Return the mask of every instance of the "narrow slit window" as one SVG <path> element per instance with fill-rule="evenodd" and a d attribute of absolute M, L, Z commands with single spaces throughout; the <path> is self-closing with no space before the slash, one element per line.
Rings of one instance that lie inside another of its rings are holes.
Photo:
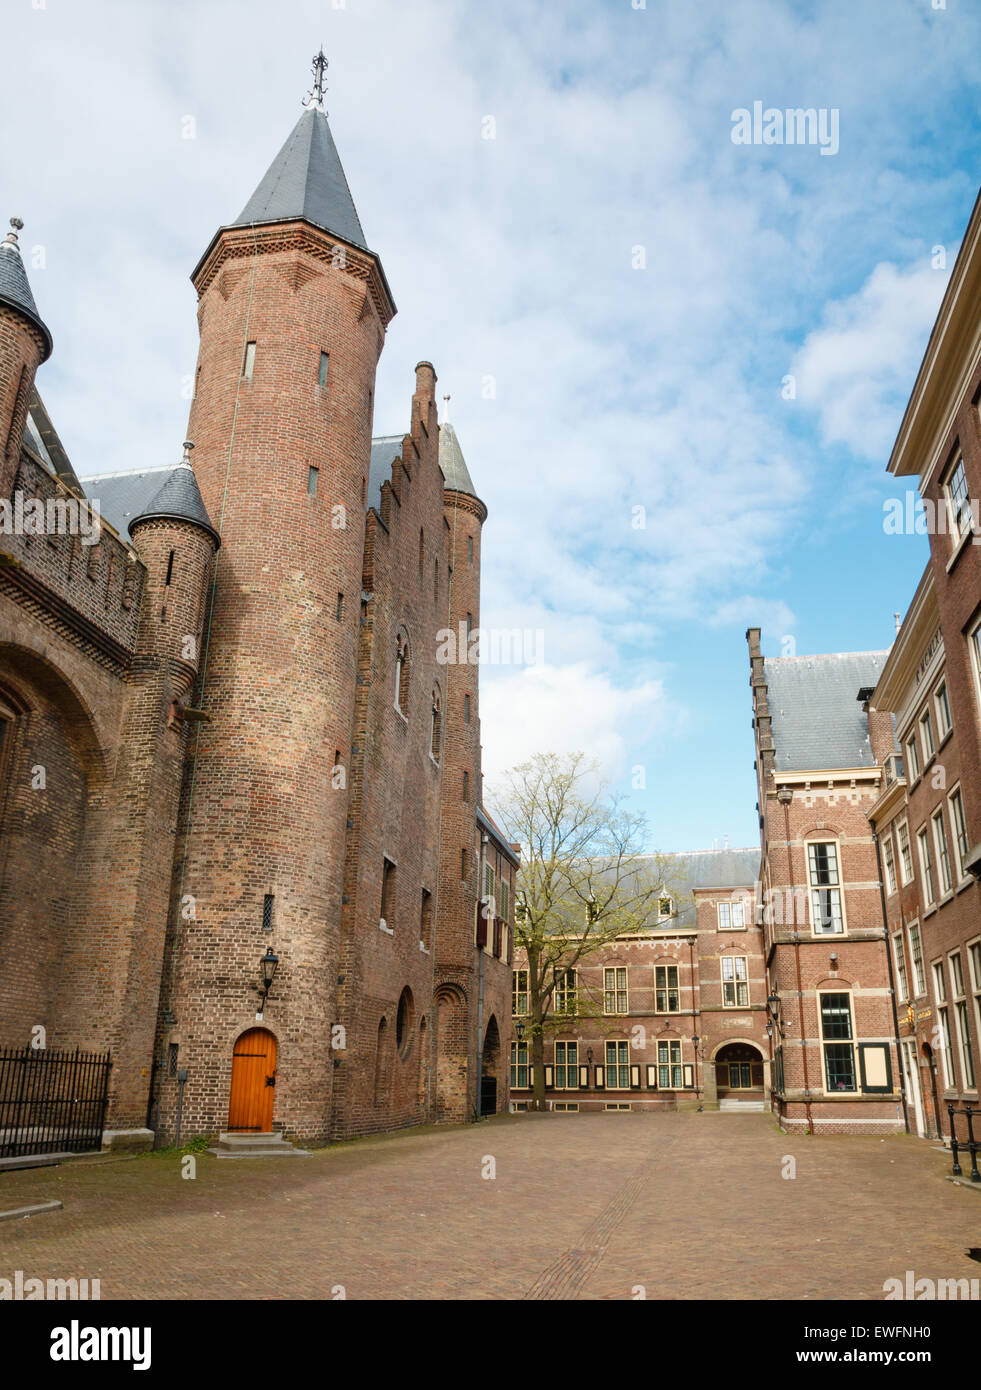
<path fill-rule="evenodd" d="M 328 379 L 329 355 L 326 351 L 321 351 L 319 360 L 318 379 L 318 385 L 321 387 L 326 387 Z"/>
<path fill-rule="evenodd" d="M 252 380 L 254 369 L 256 342 L 247 342 L 244 356 L 242 374 L 244 378 Z"/>
<path fill-rule="evenodd" d="M 462 786 L 463 787 L 462 798 L 464 802 L 469 802 L 469 775 L 467 771 L 464 771 L 462 775 L 463 779 Z"/>
<path fill-rule="evenodd" d="M 262 926 L 263 931 L 271 932 L 273 928 L 273 917 L 274 895 L 270 894 L 265 894 L 263 899 Z"/>
<path fill-rule="evenodd" d="M 336 614 L 336 620 L 341 621 L 343 616 L 344 604 L 344 594 L 339 591 L 337 595 Z"/>
<path fill-rule="evenodd" d="M 172 549 L 169 554 L 165 583 L 168 587 L 171 583 L 172 579 L 175 555 L 175 553 Z"/>
<path fill-rule="evenodd" d="M 319 475 L 319 469 L 314 466 L 309 466 L 308 471 L 307 492 L 309 496 L 313 497 L 317 496 Z"/>
<path fill-rule="evenodd" d="M 465 724 L 470 724 L 470 695 L 466 694 L 464 701 L 464 720 Z"/>

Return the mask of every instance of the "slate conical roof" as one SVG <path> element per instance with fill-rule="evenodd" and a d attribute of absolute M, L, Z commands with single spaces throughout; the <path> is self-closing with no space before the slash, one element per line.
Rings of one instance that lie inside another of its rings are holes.
<path fill-rule="evenodd" d="M 51 333 L 40 317 L 36 306 L 19 249 L 16 231 L 23 225 L 18 218 L 11 220 L 11 230 L 0 244 L 0 302 L 17 310 L 35 325 L 43 335 L 45 345 L 41 361 L 46 361 L 51 354 L 53 345 Z"/>
<path fill-rule="evenodd" d="M 478 497 L 453 427 L 448 421 L 439 426 L 439 440 L 438 461 L 444 476 L 446 489 Z"/>
<path fill-rule="evenodd" d="M 171 519 L 192 522 L 207 531 L 220 546 L 220 535 L 212 524 L 199 490 L 192 467 L 186 457 L 172 471 L 163 484 L 139 514 L 130 521 L 129 528 L 131 536 L 135 525 L 151 519 Z"/>
<path fill-rule="evenodd" d="M 303 219 L 363 249 L 368 249 L 360 222 L 324 111 L 315 102 L 307 108 L 240 214 L 231 225 L 236 226 Z"/>

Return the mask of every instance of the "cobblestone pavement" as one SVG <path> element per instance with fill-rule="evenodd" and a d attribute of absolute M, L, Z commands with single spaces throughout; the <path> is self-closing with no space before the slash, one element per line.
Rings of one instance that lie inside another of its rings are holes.
<path fill-rule="evenodd" d="M 182 1179 L 178 1157 L 158 1156 L 88 1162 L 0 1175 L 0 1211 L 57 1197 L 64 1210 L 0 1224 L 0 1277 L 100 1278 L 102 1297 L 141 1299 L 632 1299 L 725 1298 L 880 1299 L 888 1277 L 979 1278 L 981 1269 L 965 1252 L 981 1245 L 981 1194 L 945 1181 L 951 1159 L 929 1143 L 906 1136 L 793 1138 L 781 1134 L 767 1114 L 585 1114 L 505 1116 L 479 1126 L 410 1132 L 336 1146 L 305 1158 L 221 1161 L 198 1155 L 194 1180 Z M 796 1178 L 783 1178 L 788 1156 L 796 1160 Z"/>

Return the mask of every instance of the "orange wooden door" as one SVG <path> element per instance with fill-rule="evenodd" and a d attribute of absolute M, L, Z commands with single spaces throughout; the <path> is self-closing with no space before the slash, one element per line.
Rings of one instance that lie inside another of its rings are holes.
<path fill-rule="evenodd" d="M 265 1029 L 253 1029 L 243 1034 L 237 1041 L 234 1048 L 228 1130 L 271 1132 L 276 1069 L 277 1045 L 274 1036 Z"/>

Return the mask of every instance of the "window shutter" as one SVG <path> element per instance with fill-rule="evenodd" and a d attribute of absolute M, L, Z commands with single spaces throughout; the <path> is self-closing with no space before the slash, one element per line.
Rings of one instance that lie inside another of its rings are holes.
<path fill-rule="evenodd" d="M 641 1070 L 639 1065 L 630 1065 L 630 1081 L 631 1089 L 639 1089 L 641 1084 Z"/>
<path fill-rule="evenodd" d="M 694 1088 L 694 1068 L 692 1064 L 684 1064 L 683 1069 L 683 1084 L 685 1088 Z"/>
<path fill-rule="evenodd" d="M 534 1084 L 534 1067 L 530 1066 L 528 1068 L 528 1088 L 533 1090 Z"/>
<path fill-rule="evenodd" d="M 589 1088 L 589 1069 L 588 1065 L 582 1065 L 578 1068 L 579 1074 L 579 1084 L 580 1088 L 587 1089 Z"/>
<path fill-rule="evenodd" d="M 595 1089 L 603 1089 L 605 1084 L 604 1070 L 602 1066 L 597 1066 L 594 1068 L 595 1076 Z"/>
<path fill-rule="evenodd" d="M 547 1064 L 544 1066 L 545 1086 L 546 1089 L 553 1089 L 553 1067 Z"/>
<path fill-rule="evenodd" d="M 650 1089 L 657 1089 L 657 1067 L 653 1064 L 648 1064 L 646 1069 L 647 1073 L 647 1087 Z"/>
<path fill-rule="evenodd" d="M 861 1088 L 864 1093 L 888 1093 L 892 1091 L 892 1079 L 891 1062 L 889 1045 L 884 1043 L 858 1043 Z"/>

